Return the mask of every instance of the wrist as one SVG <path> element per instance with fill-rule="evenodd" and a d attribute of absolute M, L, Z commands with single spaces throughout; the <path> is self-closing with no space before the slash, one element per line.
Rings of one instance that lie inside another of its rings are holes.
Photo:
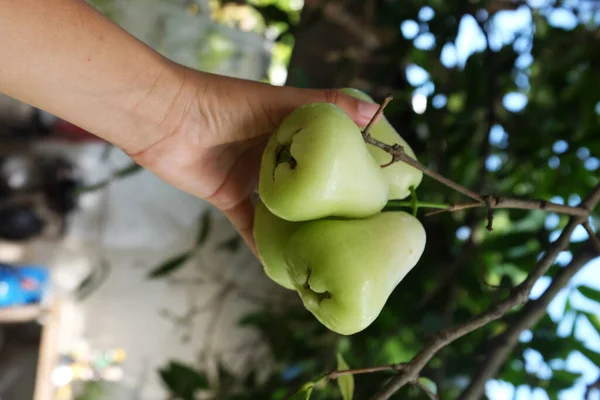
<path fill-rule="evenodd" d="M 136 126 L 136 130 L 115 144 L 134 157 L 139 154 L 143 153 L 168 137 L 173 135 L 180 130 L 188 116 L 188 112 L 192 103 L 196 99 L 195 95 L 197 91 L 193 86 L 191 77 L 192 71 L 167 59 L 161 59 L 153 73 L 148 75 L 145 81 L 141 83 L 140 88 L 137 94 L 132 94 L 126 100 L 126 108 L 131 125 Z"/>

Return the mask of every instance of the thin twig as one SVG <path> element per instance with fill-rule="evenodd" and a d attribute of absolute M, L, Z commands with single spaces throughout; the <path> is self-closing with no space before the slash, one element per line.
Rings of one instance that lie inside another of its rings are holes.
<path fill-rule="evenodd" d="M 426 175 L 450 188 L 467 196 L 485 206 L 482 196 L 463 186 L 458 184 L 436 172 L 431 170 L 415 159 L 409 156 L 404 150 L 403 146 L 396 144 L 392 146 L 373 138 L 370 135 L 364 138 L 366 143 L 372 145 L 385 151 L 393 157 L 391 163 L 401 161 L 421 171 Z"/>
<path fill-rule="evenodd" d="M 569 283 L 572 277 L 586 265 L 589 261 L 595 257 L 596 253 L 590 242 L 575 255 L 570 263 L 559 271 L 550 285 L 538 299 L 528 302 L 511 320 L 506 330 L 491 340 L 486 351 L 484 359 L 476 369 L 476 373 L 468 387 L 463 392 L 457 400 L 474 400 L 479 399 L 483 396 L 486 382 L 494 377 L 514 348 L 518 343 L 521 333 L 535 325 L 546 313 L 547 308 L 550 303 L 560 291 L 564 287 Z"/>
<path fill-rule="evenodd" d="M 400 371 L 404 368 L 405 364 L 401 363 L 399 364 L 394 364 L 382 366 L 373 367 L 369 368 L 353 369 L 343 370 L 336 370 L 331 372 L 327 374 L 324 378 L 328 380 L 334 380 L 340 376 L 349 375 L 355 375 L 371 373 L 386 371 Z"/>
<path fill-rule="evenodd" d="M 327 1 L 320 7 L 320 11 L 326 20 L 338 25 L 346 32 L 354 36 L 360 41 L 362 45 L 370 50 L 378 48 L 381 44 L 381 40 L 378 35 L 376 30 L 371 27 L 365 27 L 364 23 L 346 10 L 346 7 L 338 1 Z"/>
<path fill-rule="evenodd" d="M 499 196 L 488 196 L 490 199 L 489 207 L 496 209 L 512 209 L 535 210 L 542 210 L 555 213 L 583 217 L 589 214 L 589 211 L 584 208 L 576 206 L 567 206 L 543 200 L 534 200 L 522 199 Z M 425 216 L 430 216 L 445 212 L 453 212 L 466 209 L 488 206 L 486 203 L 474 202 L 459 203 L 451 204 L 446 209 L 439 209 L 426 213 Z"/>
<path fill-rule="evenodd" d="M 476 208 L 484 206 L 484 204 L 477 202 L 466 202 L 464 203 L 460 203 L 450 204 L 447 208 L 434 210 L 427 213 L 424 215 L 427 217 L 446 212 L 454 212 L 466 209 Z"/>
<path fill-rule="evenodd" d="M 434 289 L 424 295 L 417 305 L 417 308 L 423 310 L 428 306 L 430 301 L 436 297 L 451 281 L 452 276 L 456 273 L 465 260 L 469 258 L 476 247 L 476 245 L 473 239 L 473 230 L 472 230 L 469 238 L 462 248 L 459 254 L 450 265 L 443 269 Z"/>
<path fill-rule="evenodd" d="M 370 135 L 370 129 L 375 122 L 381 115 L 386 107 L 393 98 L 391 94 L 388 94 L 373 117 L 363 131 L 363 137 L 366 143 L 376 147 L 386 152 L 392 156 L 391 161 L 381 166 L 384 168 L 389 166 L 396 162 L 401 161 L 421 171 L 426 175 L 448 187 L 467 196 L 476 202 L 459 203 L 450 205 L 446 208 L 441 210 L 436 210 L 425 215 L 428 216 L 444 212 L 451 212 L 471 208 L 487 206 L 488 210 L 488 222 L 487 229 L 492 231 L 493 209 L 500 208 L 538 210 L 543 210 L 575 216 L 585 216 L 589 215 L 589 211 L 584 208 L 567 206 L 550 202 L 543 200 L 534 200 L 510 198 L 500 196 L 488 195 L 483 196 L 455 182 L 428 168 L 418 161 L 407 154 L 402 146 L 398 144 L 390 145 L 376 139 Z"/>
<path fill-rule="evenodd" d="M 600 240 L 595 234 L 589 222 L 587 220 L 582 224 L 588 234 L 590 239 L 596 248 L 597 251 L 600 252 Z"/>
<path fill-rule="evenodd" d="M 365 139 L 371 137 L 370 134 L 370 130 L 372 126 L 378 119 L 383 113 L 383 112 L 385 108 L 393 99 L 393 95 L 391 93 L 386 96 L 384 100 L 376 112 L 362 132 L 363 136 Z"/>
<path fill-rule="evenodd" d="M 385 384 L 381 391 L 373 396 L 371 400 L 387 400 L 401 388 L 417 379 L 420 372 L 437 352 L 454 341 L 500 318 L 517 306 L 524 304 L 528 300 L 531 289 L 537 280 L 544 275 L 554 263 L 559 253 L 568 247 L 573 230 L 588 218 L 587 214 L 583 217 L 573 217 L 563 230 L 559 238 L 549 246 L 544 254 L 527 278 L 519 285 L 513 289 L 508 297 L 492 306 L 484 312 L 459 325 L 445 329 L 432 336 L 424 347 L 402 370 L 398 375 Z M 600 185 L 597 185 L 587 198 L 581 203 L 582 209 L 592 210 L 600 200 Z"/>
<path fill-rule="evenodd" d="M 486 228 L 489 232 L 493 230 L 493 224 L 494 214 L 492 204 L 492 197 L 490 196 L 485 196 L 485 201 L 487 209 L 487 216 L 488 222 Z"/>
<path fill-rule="evenodd" d="M 485 204 L 482 196 L 461 185 L 460 185 L 436 172 L 431 170 L 415 159 L 409 156 L 400 144 L 389 145 L 372 137 L 370 134 L 371 127 L 380 116 L 385 108 L 393 98 L 392 94 L 388 94 L 373 117 L 363 131 L 363 137 L 366 143 L 374 146 L 388 153 L 392 156 L 392 160 L 387 164 L 381 167 L 386 167 L 396 162 L 401 161 L 417 169 L 446 186 L 451 188 L 477 201 L 482 204 Z"/>
<path fill-rule="evenodd" d="M 599 376 L 596 381 L 592 383 L 589 385 L 587 385 L 586 390 L 584 395 L 584 399 L 587 400 L 591 400 L 591 394 L 592 390 L 596 389 L 596 390 L 600 389 L 600 376 Z"/>
<path fill-rule="evenodd" d="M 387 371 L 393 371 L 397 372 L 402 370 L 406 365 L 403 363 L 399 363 L 397 364 L 393 364 L 373 367 L 356 369 L 338 370 L 331 371 L 315 381 L 307 383 L 309 385 L 318 385 L 324 382 L 334 380 L 341 376 L 354 375 L 366 374 Z"/>

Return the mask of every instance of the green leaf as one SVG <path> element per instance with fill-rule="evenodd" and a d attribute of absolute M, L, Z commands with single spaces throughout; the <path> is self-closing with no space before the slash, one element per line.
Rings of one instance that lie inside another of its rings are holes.
<path fill-rule="evenodd" d="M 242 240 L 241 236 L 237 235 L 235 235 L 235 236 L 220 243 L 218 246 L 219 249 L 227 251 L 232 253 L 236 251 L 240 246 L 242 242 Z"/>
<path fill-rule="evenodd" d="M 563 312 L 563 315 L 565 315 L 572 310 L 573 310 L 573 308 L 571 304 L 570 297 L 570 292 L 569 295 L 567 298 Z"/>
<path fill-rule="evenodd" d="M 578 313 L 584 315 L 595 329 L 600 336 L 600 319 L 597 315 L 579 310 L 578 309 Z M 596 364 L 599 365 L 600 365 L 600 364 Z"/>
<path fill-rule="evenodd" d="M 274 22 L 283 22 L 289 25 L 291 23 L 290 19 L 288 15 L 285 11 L 274 5 L 260 6 L 255 6 L 254 7 L 262 16 L 267 24 L 270 24 Z"/>
<path fill-rule="evenodd" d="M 197 390 L 208 388 L 208 380 L 204 375 L 200 375 L 197 371 L 190 367 L 175 361 L 171 361 L 167 367 L 159 370 L 159 374 L 164 384 L 174 397 L 184 400 L 194 400 L 194 395 Z"/>
<path fill-rule="evenodd" d="M 436 383 L 430 379 L 425 377 L 420 377 L 418 380 L 419 383 L 431 393 L 435 395 L 437 395 L 438 392 Z"/>
<path fill-rule="evenodd" d="M 551 385 L 557 386 L 557 388 L 562 389 L 567 388 L 572 386 L 575 382 L 581 375 L 581 373 L 576 373 L 564 370 L 552 370 L 553 375 L 551 381 Z"/>
<path fill-rule="evenodd" d="M 354 391 L 354 375 L 342 375 L 337 378 L 339 388 L 342 395 L 343 400 L 352 400 Z M 339 352 L 337 355 L 337 369 L 340 371 L 349 370 L 350 368 L 343 358 Z"/>
<path fill-rule="evenodd" d="M 176 256 L 168 260 L 164 263 L 153 269 L 148 275 L 148 279 L 160 278 L 170 274 L 182 267 L 189 258 L 191 256 L 191 252 L 187 252 Z"/>
<path fill-rule="evenodd" d="M 135 163 L 127 167 L 121 169 L 113 173 L 111 177 L 102 181 L 96 183 L 88 186 L 84 186 L 77 189 L 77 193 L 81 194 L 94 191 L 102 188 L 106 186 L 111 183 L 115 179 L 121 179 L 133 174 L 144 169 L 139 165 Z"/>
<path fill-rule="evenodd" d="M 133 164 L 127 167 L 121 169 L 117 171 L 113 174 L 113 177 L 118 178 L 123 178 L 142 170 L 141 166 L 135 163 L 133 163 Z"/>
<path fill-rule="evenodd" d="M 312 394 L 312 392 L 314 388 L 314 384 L 312 382 L 308 382 L 310 383 L 305 384 L 300 390 L 287 400 L 309 400 Z"/>
<path fill-rule="evenodd" d="M 577 288 L 582 295 L 593 301 L 598 302 L 600 303 L 600 291 L 596 289 L 586 286 L 582 285 Z"/>
<path fill-rule="evenodd" d="M 211 225 L 210 211 L 206 210 L 202 215 L 200 223 L 200 227 L 196 241 L 197 246 L 203 245 L 208 237 L 210 231 Z"/>
<path fill-rule="evenodd" d="M 99 400 L 106 399 L 107 395 L 107 391 L 105 386 L 101 382 L 93 381 L 89 381 L 84 384 L 83 388 L 79 394 L 73 400 Z"/>
<path fill-rule="evenodd" d="M 595 352 L 595 351 L 588 349 L 583 343 L 579 342 L 578 341 L 576 346 L 578 351 L 580 352 L 594 364 L 596 365 L 600 365 L 600 354 Z"/>
<path fill-rule="evenodd" d="M 464 93 L 453 93 L 448 97 L 447 106 L 449 110 L 453 113 L 457 113 L 461 111 L 464 107 L 465 100 L 465 96 Z"/>

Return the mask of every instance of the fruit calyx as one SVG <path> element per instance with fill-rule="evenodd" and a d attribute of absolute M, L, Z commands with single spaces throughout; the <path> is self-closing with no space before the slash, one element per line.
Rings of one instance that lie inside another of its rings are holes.
<path fill-rule="evenodd" d="M 312 289 L 309 282 L 311 275 L 312 271 L 309 267 L 307 270 L 307 277 L 305 282 L 303 286 L 306 290 L 311 292 L 318 301 L 320 304 L 323 300 L 327 299 L 331 299 L 332 297 L 331 293 L 329 291 L 321 292 L 317 292 Z"/>
<path fill-rule="evenodd" d="M 290 146 L 279 144 L 276 154 L 276 166 L 281 164 L 288 163 L 292 170 L 297 166 L 297 162 L 293 156 L 291 155 Z"/>

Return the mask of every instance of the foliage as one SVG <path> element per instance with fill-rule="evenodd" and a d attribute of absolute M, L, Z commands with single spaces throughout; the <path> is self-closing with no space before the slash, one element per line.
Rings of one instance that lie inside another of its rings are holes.
<path fill-rule="evenodd" d="M 379 99 L 390 90 L 395 97 L 385 114 L 412 146 L 420 161 L 467 187 L 482 192 L 544 199 L 574 205 L 600 182 L 600 52 L 599 9 L 594 2 L 559 2 L 534 8 L 523 2 L 487 1 L 483 2 L 423 1 L 360 1 L 377 6 L 371 18 L 353 1 L 344 10 L 351 21 L 379 37 L 380 47 L 358 49 L 360 40 L 347 32 L 348 26 L 327 20 L 330 34 L 315 42 L 309 33 L 327 17 L 313 8 L 304 12 L 298 25 L 279 2 L 250 2 L 271 25 L 277 19 L 285 28 L 279 39 L 295 45 L 289 83 L 300 86 L 359 86 Z M 338 367 L 336 354 L 342 354 L 348 365 L 359 368 L 407 362 L 425 345 L 428 335 L 450 325 L 463 322 L 505 296 L 526 277 L 546 247 L 567 223 L 568 217 L 527 210 L 496 210 L 493 232 L 486 232 L 485 210 L 469 210 L 426 217 L 421 209 L 418 215 L 425 224 L 429 239 L 423 258 L 390 297 L 379 318 L 364 331 L 346 338 L 325 330 L 303 307 L 277 312 L 266 310 L 247 316 L 240 324 L 257 328 L 267 340 L 275 362 L 275 371 L 262 382 L 252 379 L 237 383 L 244 389 L 228 399 L 307 399 L 333 399 L 348 398 L 349 381 L 340 385 L 319 378 Z M 584 343 L 573 328 L 566 334 L 556 334 L 563 320 L 546 315 L 534 324 L 510 354 L 496 378 L 516 386 L 542 389 L 552 400 L 581 381 L 581 373 L 567 369 L 564 362 L 576 351 L 600 367 L 600 353 Z M 474 332 L 440 351 L 422 371 L 423 384 L 445 399 L 456 399 L 475 372 L 493 337 L 507 330 L 513 314 Z M 353 389 L 355 399 L 368 399 L 393 372 L 383 371 L 353 376 Z M 460 195 L 426 178 L 418 189 L 420 201 L 453 203 L 461 200 Z M 583 318 L 600 335 L 598 315 L 566 303 L 564 317 Z M 550 271 L 549 278 L 554 277 L 583 244 L 578 239 Z M 600 290 L 592 284 L 572 289 L 592 302 L 600 302 Z M 426 399 L 427 392 L 408 385 L 399 392 L 398 399 Z M 416 94 L 427 97 L 427 109 L 417 114 L 411 104 Z M 539 354 L 545 368 L 531 369 L 527 354 Z M 473 43 L 483 41 L 462 63 L 465 41 Z M 471 24 L 469 37 L 462 37 L 461 29 Z M 310 60 L 300 57 L 307 53 L 323 55 Z M 337 80 L 325 79 L 333 69 Z M 517 29 L 509 30 L 508 18 Z"/>
<path fill-rule="evenodd" d="M 194 400 L 195 393 L 199 390 L 208 388 L 208 381 L 205 376 L 200 374 L 190 367 L 181 363 L 171 361 L 167 366 L 159 371 L 161 377 L 164 384 L 169 390 L 173 397 L 178 400 Z"/>

